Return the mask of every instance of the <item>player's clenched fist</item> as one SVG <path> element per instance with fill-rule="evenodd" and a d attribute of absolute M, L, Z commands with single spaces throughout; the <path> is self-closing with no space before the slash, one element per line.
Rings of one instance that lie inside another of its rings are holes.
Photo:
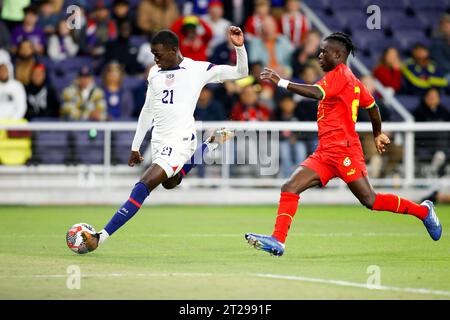
<path fill-rule="evenodd" d="M 128 165 L 131 167 L 132 167 L 136 164 L 140 164 L 144 159 L 141 155 L 139 151 L 131 151 L 131 153 L 128 161 Z"/>
<path fill-rule="evenodd" d="M 239 27 L 234 26 L 230 26 L 228 33 L 230 39 L 234 46 L 240 47 L 240 46 L 244 45 L 244 35 L 242 31 Z"/>
<path fill-rule="evenodd" d="M 382 133 L 376 137 L 375 138 L 375 142 L 376 148 L 379 154 L 381 154 L 385 152 L 385 149 L 386 145 L 390 144 L 390 140 L 388 136 L 386 134 Z"/>
<path fill-rule="evenodd" d="M 260 76 L 262 80 L 267 80 L 271 81 L 277 85 L 281 78 L 275 71 L 271 69 L 266 67 L 263 72 L 261 72 Z"/>

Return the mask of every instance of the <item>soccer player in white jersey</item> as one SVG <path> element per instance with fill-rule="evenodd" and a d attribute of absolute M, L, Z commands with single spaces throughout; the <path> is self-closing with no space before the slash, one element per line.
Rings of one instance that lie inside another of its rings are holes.
<path fill-rule="evenodd" d="M 179 50 L 179 40 L 174 32 L 167 30 L 162 30 L 155 35 L 151 42 L 151 50 L 154 55 L 156 64 L 150 69 L 148 77 L 148 86 L 145 103 L 140 114 L 128 164 L 133 166 L 142 162 L 143 158 L 140 153 L 140 146 L 147 132 L 153 124 L 153 128 L 151 144 L 152 152 L 152 163 L 134 187 L 129 198 L 118 210 L 104 229 L 94 235 L 84 232 L 83 237 L 90 251 L 94 250 L 104 241 L 134 216 L 150 193 L 160 184 L 169 189 L 174 187 L 181 182 L 181 178 L 191 169 L 196 148 L 196 138 L 195 121 L 193 115 L 200 92 L 206 84 L 238 79 L 248 76 L 248 66 L 247 55 L 244 45 L 244 35 L 240 28 L 233 26 L 229 28 L 228 35 L 235 47 L 237 58 L 236 66 L 220 65 L 215 65 L 208 62 L 196 61 L 182 56 Z M 202 155 L 206 148 L 213 148 L 227 139 L 227 131 L 222 131 L 213 135 L 196 151 Z"/>

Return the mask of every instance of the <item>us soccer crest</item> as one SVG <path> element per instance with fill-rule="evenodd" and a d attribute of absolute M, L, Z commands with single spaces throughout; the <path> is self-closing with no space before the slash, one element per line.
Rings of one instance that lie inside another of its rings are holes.
<path fill-rule="evenodd" d="M 166 78 L 165 83 L 167 86 L 171 86 L 174 82 L 174 80 L 175 74 L 171 73 L 167 74 L 166 73 Z"/>
<path fill-rule="evenodd" d="M 351 165 L 351 161 L 349 157 L 346 157 L 343 162 L 343 165 L 347 167 Z"/>

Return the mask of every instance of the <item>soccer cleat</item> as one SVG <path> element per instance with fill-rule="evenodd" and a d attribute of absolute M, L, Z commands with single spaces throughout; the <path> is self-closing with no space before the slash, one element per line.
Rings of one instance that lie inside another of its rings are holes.
<path fill-rule="evenodd" d="M 250 233 L 246 233 L 245 238 L 250 245 L 259 250 L 265 251 L 275 256 L 282 256 L 285 249 L 285 245 L 274 237 L 273 236 L 269 236 Z"/>
<path fill-rule="evenodd" d="M 422 206 L 426 206 L 428 209 L 428 213 L 427 217 L 423 220 L 423 222 L 429 234 L 433 240 L 437 241 L 440 239 L 442 232 L 442 226 L 436 214 L 434 207 L 433 202 L 429 201 L 430 200 L 426 200 L 421 203 Z"/>
<path fill-rule="evenodd" d="M 81 234 L 82 237 L 85 244 L 89 251 L 90 252 L 95 250 L 96 249 L 97 249 L 99 242 L 99 233 L 92 234 L 88 232 L 84 231 Z"/>
<path fill-rule="evenodd" d="M 205 142 L 208 146 L 209 151 L 212 151 L 218 147 L 218 146 L 223 144 L 234 136 L 234 132 L 232 130 L 224 129 L 226 128 L 222 128 L 214 131 L 205 141 Z"/>

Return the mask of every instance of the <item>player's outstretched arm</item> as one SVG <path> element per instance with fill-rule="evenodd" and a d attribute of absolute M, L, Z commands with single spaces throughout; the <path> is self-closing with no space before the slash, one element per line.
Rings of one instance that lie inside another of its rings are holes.
<path fill-rule="evenodd" d="M 375 145 L 378 153 L 381 154 L 385 152 L 386 145 L 390 144 L 390 140 L 388 136 L 382 132 L 382 122 L 381 117 L 378 106 L 375 103 L 375 106 L 367 110 L 372 124 L 373 135 L 375 140 Z"/>
<path fill-rule="evenodd" d="M 323 94 L 321 90 L 317 87 L 313 85 L 308 85 L 295 83 L 285 79 L 282 79 L 275 71 L 271 69 L 266 67 L 260 75 L 261 79 L 270 81 L 277 85 L 297 94 L 310 98 L 318 100 L 323 100 Z"/>
<path fill-rule="evenodd" d="M 246 50 L 244 44 L 244 35 L 241 29 L 235 26 L 231 26 L 228 31 L 228 37 L 235 47 L 237 57 L 235 66 L 223 65 L 218 65 L 211 69 L 212 74 L 209 78 L 208 82 L 213 82 L 217 81 L 221 82 L 227 80 L 235 80 L 243 78 L 248 76 L 249 71 L 248 64 L 248 59 Z"/>

